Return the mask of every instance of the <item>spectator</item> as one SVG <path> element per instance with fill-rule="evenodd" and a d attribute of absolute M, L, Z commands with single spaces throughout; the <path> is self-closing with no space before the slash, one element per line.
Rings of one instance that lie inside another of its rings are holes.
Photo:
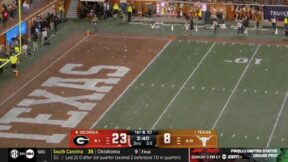
<path fill-rule="evenodd" d="M 55 24 L 54 20 L 55 22 L 54 17 L 53 15 L 50 19 L 50 25 L 49 23 L 50 27 L 50 31 L 53 32 L 51 31 L 55 32 Z"/>
<path fill-rule="evenodd" d="M 38 50 L 38 36 L 35 32 L 35 34 L 32 34 L 32 39 L 31 37 L 32 42 L 33 52 L 39 51 Z"/>
<path fill-rule="evenodd" d="M 3 24 L 4 25 L 6 25 L 6 23 L 8 19 L 8 12 L 9 11 L 5 10 L 2 12 Z"/>
<path fill-rule="evenodd" d="M 256 22 L 256 28 L 259 29 L 260 21 L 261 21 L 261 17 L 259 12 L 257 12 L 255 16 Z"/>
<path fill-rule="evenodd" d="M 23 4 L 23 8 L 28 11 L 30 7 L 28 3 L 25 1 L 27 0 L 25 0 Z"/>
<path fill-rule="evenodd" d="M 277 22 L 276 16 L 274 16 L 271 20 L 272 26 L 274 30 L 276 30 L 276 26 Z"/>
<path fill-rule="evenodd" d="M 107 3 L 107 8 L 106 6 L 107 11 L 106 9 L 107 15 L 108 19 L 110 17 L 112 17 L 111 10 L 111 4 L 109 3 Z"/>
<path fill-rule="evenodd" d="M 3 24 L 3 15 L 1 10 L 0 13 L 0 23 Z"/>
<path fill-rule="evenodd" d="M 237 34 L 238 32 L 238 36 L 239 34 L 243 34 L 243 25 L 241 21 L 242 20 L 238 20 L 237 26 L 238 30 Z"/>
<path fill-rule="evenodd" d="M 58 29 L 57 27 L 58 25 L 59 19 L 56 14 L 55 16 L 54 14 L 53 19 L 54 23 L 54 27 L 55 31 L 54 29 L 55 33 Z"/>
<path fill-rule="evenodd" d="M 11 19 L 14 19 L 16 10 L 16 6 L 13 4 L 9 4 L 8 9 L 10 16 Z"/>
<path fill-rule="evenodd" d="M 23 55 L 25 58 L 28 54 L 28 46 L 25 42 L 22 49 L 23 49 L 22 53 L 23 51 Z"/>
<path fill-rule="evenodd" d="M 98 19 L 96 15 L 94 15 L 94 17 L 92 19 L 92 23 L 94 31 L 95 32 L 97 32 L 97 29 Z"/>
<path fill-rule="evenodd" d="M 48 34 L 45 28 L 42 32 L 41 43 L 43 45 L 45 45 L 45 43 L 47 40 Z"/>

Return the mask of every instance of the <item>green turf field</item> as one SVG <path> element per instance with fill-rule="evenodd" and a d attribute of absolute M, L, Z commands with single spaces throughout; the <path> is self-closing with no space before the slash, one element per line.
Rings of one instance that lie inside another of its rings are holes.
<path fill-rule="evenodd" d="M 288 147 L 288 131 L 287 127 L 288 119 L 288 105 L 287 101 L 288 79 L 288 48 L 285 46 L 243 45 L 218 43 L 198 42 L 175 40 L 164 50 L 151 66 L 148 67 L 145 71 L 114 104 L 112 104 L 111 108 L 96 124 L 95 128 L 115 129 L 143 129 L 147 128 L 160 129 L 172 128 L 177 129 L 215 129 L 219 134 L 219 147 Z"/>

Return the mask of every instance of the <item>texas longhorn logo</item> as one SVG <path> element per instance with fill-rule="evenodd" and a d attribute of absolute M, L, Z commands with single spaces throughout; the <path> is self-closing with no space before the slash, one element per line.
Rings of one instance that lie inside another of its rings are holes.
<path fill-rule="evenodd" d="M 202 143 L 202 147 L 206 147 L 207 146 L 207 142 L 210 140 L 213 135 L 211 135 L 208 137 L 201 137 L 197 135 L 195 135 Z"/>

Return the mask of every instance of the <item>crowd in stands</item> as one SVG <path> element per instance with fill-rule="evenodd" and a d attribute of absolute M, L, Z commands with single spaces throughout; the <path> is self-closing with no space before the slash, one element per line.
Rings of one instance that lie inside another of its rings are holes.
<path fill-rule="evenodd" d="M 18 0 L 4 0 L 0 5 L 0 24 L 1 24 L 5 25 L 9 19 L 13 19 L 17 16 L 18 12 Z M 21 0 L 21 6 L 24 11 L 28 11 L 30 7 L 31 0 Z"/>
<path fill-rule="evenodd" d="M 9 3 L 4 3 L 0 4 L 0 22 L 4 25 L 6 24 L 9 18 L 14 19 L 17 13 L 18 2 L 14 1 L 13 1 Z"/>
<path fill-rule="evenodd" d="M 33 51 L 39 50 L 38 49 L 38 44 L 45 45 L 49 45 L 48 36 L 48 32 L 56 32 L 57 30 L 58 22 L 59 24 L 60 20 L 56 14 L 49 14 L 48 16 L 44 18 L 39 16 L 37 16 L 33 23 L 31 27 L 31 35 L 32 47 Z"/>
<path fill-rule="evenodd" d="M 112 15 L 112 6 L 111 4 L 107 2 L 103 3 L 93 2 L 81 2 L 80 14 L 80 18 L 90 18 L 94 16 L 95 15 L 100 18 L 104 18 L 111 17 Z"/>
<path fill-rule="evenodd" d="M 127 14 L 128 4 L 124 3 L 118 4 L 117 3 L 113 4 L 108 1 L 103 2 L 105 3 L 99 2 L 81 2 L 80 11 L 80 18 L 90 18 L 94 16 L 95 15 L 97 15 L 98 18 L 107 18 L 111 17 L 116 14 Z M 146 4 L 146 3 L 136 5 L 135 3 L 132 3 L 128 5 L 130 5 L 132 9 L 132 15 L 134 16 L 138 16 L 142 15 L 143 16 L 150 17 L 156 12 L 155 7 L 155 6 L 149 3 Z"/>
<path fill-rule="evenodd" d="M 50 45 L 49 36 L 55 34 L 56 34 L 58 25 L 64 17 L 64 13 L 59 12 L 63 9 L 58 8 L 56 13 L 52 12 L 53 13 L 47 13 L 46 17 L 36 16 L 34 19 L 31 25 L 30 30 L 27 34 L 21 37 L 22 53 L 19 57 L 15 57 L 20 51 L 20 43 L 19 36 L 18 36 L 14 38 L 5 45 L 4 44 L 0 45 L 0 66 L 4 63 L 9 60 L 11 63 L 13 72 L 16 72 L 16 64 L 23 58 L 29 55 L 33 55 L 38 51 L 39 47 L 39 46 Z M 3 68 L 0 68 L 0 76 L 3 72 Z M 63 5 L 61 6 L 59 7 L 63 7 Z"/>

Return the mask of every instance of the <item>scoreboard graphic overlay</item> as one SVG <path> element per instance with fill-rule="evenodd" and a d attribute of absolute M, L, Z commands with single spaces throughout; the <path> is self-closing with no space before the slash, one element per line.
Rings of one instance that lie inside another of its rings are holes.
<path fill-rule="evenodd" d="M 217 148 L 217 135 L 215 131 L 205 130 L 72 130 L 70 136 L 69 147 L 74 148 L 84 147 L 89 148 L 127 148 L 131 147 L 134 148 L 138 147 L 151 148 L 155 147 L 158 148 Z"/>
<path fill-rule="evenodd" d="M 186 162 L 215 161 L 275 161 L 284 162 L 288 161 L 286 157 L 287 153 L 287 148 L 272 148 L 257 149 L 239 148 L 218 148 L 217 135 L 215 131 L 211 130 L 88 130 L 82 129 L 84 130 L 71 130 L 68 141 L 68 148 L 18 148 L 0 149 L 0 154 L 1 162 L 18 162 L 22 161 L 33 162 L 76 162 L 80 161 L 91 162 L 97 161 L 106 162 L 141 162 L 145 161 L 162 162 Z"/>

